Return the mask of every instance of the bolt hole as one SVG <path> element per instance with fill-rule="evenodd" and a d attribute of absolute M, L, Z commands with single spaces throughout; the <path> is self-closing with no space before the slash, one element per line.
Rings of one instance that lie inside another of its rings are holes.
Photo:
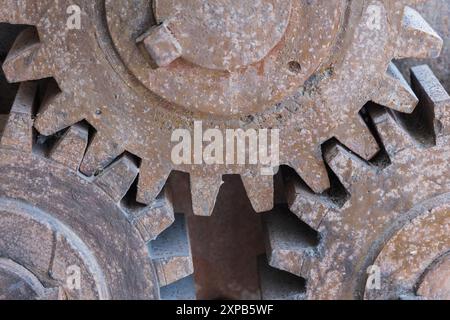
<path fill-rule="evenodd" d="M 302 70 L 302 68 L 299 62 L 295 61 L 292 61 L 288 63 L 288 67 L 290 72 L 297 74 L 301 72 Z"/>

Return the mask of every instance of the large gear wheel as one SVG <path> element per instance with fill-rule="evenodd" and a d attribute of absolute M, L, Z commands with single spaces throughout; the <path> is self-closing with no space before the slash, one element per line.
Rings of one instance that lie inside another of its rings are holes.
<path fill-rule="evenodd" d="M 229 129 L 280 129 L 280 164 L 292 167 L 315 193 L 322 193 L 331 186 L 322 157 L 321 144 L 334 137 L 364 159 L 369 160 L 379 152 L 379 146 L 358 113 L 367 101 L 373 101 L 400 112 L 412 113 L 418 100 L 392 63 L 393 59 L 410 57 L 425 58 L 438 56 L 442 46 L 442 40 L 412 7 L 417 1 L 368 0 L 364 1 L 259 1 L 257 8 L 251 2 L 211 1 L 120 1 L 78 1 L 81 17 L 81 30 L 67 29 L 68 15 L 66 11 L 73 3 L 65 0 L 1 0 L 0 21 L 31 26 L 20 35 L 3 65 L 7 78 L 12 83 L 54 77 L 58 86 L 48 90 L 33 126 L 43 135 L 50 136 L 84 120 L 94 127 L 95 131 L 79 170 L 88 177 L 98 174 L 115 159 L 126 151 L 138 157 L 140 161 L 137 202 L 151 206 L 172 171 L 190 172 L 192 200 L 195 215 L 211 215 L 224 174 L 240 174 L 255 211 L 261 212 L 273 209 L 273 176 L 261 175 L 262 165 L 223 164 L 219 161 L 212 165 L 183 164 L 177 165 L 171 161 L 173 131 L 180 128 L 194 131 L 194 120 L 202 120 L 204 128 Z"/>
<path fill-rule="evenodd" d="M 137 206 L 127 196 L 138 170 L 133 158 L 126 154 L 94 179 L 89 179 L 77 174 L 88 140 L 88 126 L 81 124 L 75 125 L 50 140 L 36 135 L 33 128 L 34 110 L 39 107 L 41 92 L 46 83 L 24 82 L 19 87 L 12 105 L 7 114 L 0 114 L 0 234 L 0 299 L 156 299 L 195 298 L 195 292 L 192 281 L 188 279 L 193 270 L 188 238 L 184 217 L 174 214 L 168 191 L 152 206 Z M 154 222 L 165 221 L 170 227 L 166 230 Z"/>
<path fill-rule="evenodd" d="M 450 299 L 449 261 L 450 245 L 450 214 L 449 207 L 450 177 L 448 171 L 450 148 L 449 136 L 450 130 L 450 97 L 428 66 L 412 67 L 412 86 L 421 102 L 413 115 L 406 116 L 375 104 L 366 106 L 366 116 L 384 151 L 376 161 L 367 162 L 334 140 L 325 149 L 325 159 L 341 187 L 327 197 L 315 195 L 303 182 L 293 176 L 287 179 L 287 196 L 291 214 L 280 210 L 267 216 L 266 221 L 268 240 L 268 262 L 271 268 L 263 264 L 261 273 L 264 296 L 269 298 L 354 299 Z M 276 269 L 288 272 L 278 276 Z"/>

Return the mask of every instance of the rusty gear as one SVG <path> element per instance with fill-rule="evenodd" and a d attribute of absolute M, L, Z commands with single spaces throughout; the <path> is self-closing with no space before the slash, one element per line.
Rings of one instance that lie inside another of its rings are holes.
<path fill-rule="evenodd" d="M 79 1 L 81 12 L 81 30 L 67 29 L 69 0 L 28 1 L 1 0 L 0 21 L 33 26 L 20 35 L 3 65 L 8 81 L 17 82 L 53 77 L 60 88 L 49 89 L 37 116 L 34 126 L 42 135 L 50 136 L 84 120 L 96 129 L 80 167 L 81 172 L 89 176 L 95 175 L 126 151 L 140 158 L 137 202 L 151 205 L 162 189 L 171 171 L 176 170 L 190 173 L 194 212 L 198 215 L 210 215 L 224 174 L 240 174 L 255 210 L 261 212 L 273 208 L 273 178 L 260 174 L 261 165 L 174 165 L 171 160 L 171 133 L 178 128 L 193 130 L 195 120 L 202 120 L 205 128 L 230 129 L 280 129 L 280 164 L 293 167 L 314 192 L 320 193 L 331 187 L 322 158 L 321 144 L 334 137 L 364 159 L 371 159 L 379 150 L 375 140 L 358 113 L 366 102 L 373 101 L 397 111 L 411 113 L 418 101 L 390 61 L 395 58 L 415 57 L 420 58 L 438 56 L 443 41 L 411 6 L 417 1 L 282 1 L 268 0 L 260 1 L 261 7 L 254 8 L 252 4 L 226 1 L 122 1 L 119 7 L 115 1 Z M 183 10 L 188 4 L 192 10 Z"/>
<path fill-rule="evenodd" d="M 186 299 L 191 292 L 180 292 L 178 282 L 192 273 L 192 264 L 183 217 L 176 217 L 171 208 L 168 192 L 164 193 L 153 206 L 135 206 L 125 197 L 139 170 L 134 159 L 125 154 L 92 181 L 76 174 L 88 142 L 88 127 L 83 124 L 73 125 L 59 136 L 49 140 L 35 134 L 33 127 L 34 110 L 38 107 L 41 83 L 27 82 L 21 84 L 9 113 L 0 115 L 0 234 L 0 299 L 151 299 L 180 297 Z M 160 222 L 164 216 L 170 226 L 167 230 L 147 222 L 151 219 Z M 72 283 L 69 276 L 80 277 Z M 179 242 L 186 244 L 179 247 Z"/>
<path fill-rule="evenodd" d="M 336 141 L 326 147 L 325 160 L 346 192 L 327 197 L 315 195 L 299 179 L 291 178 L 288 183 L 288 201 L 292 215 L 276 212 L 267 217 L 269 264 L 273 267 L 305 279 L 306 283 L 292 281 L 289 274 L 269 277 L 276 271 L 263 267 L 265 279 L 262 283 L 265 297 L 282 296 L 292 298 L 327 299 L 449 299 L 450 212 L 449 208 L 450 177 L 447 169 L 450 155 L 449 139 L 450 127 L 450 97 L 427 65 L 412 68 L 412 85 L 421 102 L 413 115 L 406 116 L 378 105 L 367 106 L 367 116 L 386 155 L 368 163 Z M 367 274 L 379 270 L 380 287 L 365 285 L 372 280 Z M 299 223 L 295 215 L 301 220 L 303 224 Z"/>

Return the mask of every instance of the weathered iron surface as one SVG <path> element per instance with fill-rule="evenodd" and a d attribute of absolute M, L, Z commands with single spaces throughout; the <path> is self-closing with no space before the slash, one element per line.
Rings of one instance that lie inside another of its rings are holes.
<path fill-rule="evenodd" d="M 81 172 L 90 175 L 99 173 L 126 150 L 140 159 L 137 201 L 149 205 L 161 191 L 171 171 L 176 170 L 190 173 L 195 212 L 199 215 L 211 215 L 223 174 L 242 174 L 248 195 L 256 211 L 272 210 L 273 183 L 270 176 L 262 178 L 260 164 L 175 165 L 171 160 L 172 143 L 171 136 L 175 129 L 187 129 L 192 133 L 194 120 L 202 120 L 205 128 L 216 128 L 224 133 L 228 129 L 280 129 L 280 162 L 295 169 L 313 191 L 321 193 L 330 187 L 320 145 L 334 136 L 364 159 L 371 159 L 378 151 L 375 140 L 357 113 L 367 101 L 372 100 L 402 112 L 411 112 L 418 101 L 388 64 L 395 58 L 437 56 L 443 41 L 412 7 L 417 1 L 260 1 L 261 6 L 256 8 L 249 2 L 209 1 L 121 1 L 81 1 L 81 30 L 66 29 L 67 15 L 65 9 L 71 4 L 68 0 L 24 1 L 2 0 L 0 20 L 8 23 L 33 25 L 36 29 L 27 29 L 17 39 L 3 66 L 8 79 L 13 82 L 53 77 L 61 90 L 50 90 L 38 112 L 35 127 L 42 135 L 52 135 L 82 120 L 89 122 L 96 130 L 81 165 Z"/>
<path fill-rule="evenodd" d="M 134 159 L 125 154 L 93 180 L 78 173 L 78 169 L 88 142 L 88 129 L 82 124 L 73 126 L 51 141 L 36 135 L 33 130 L 34 110 L 39 107 L 38 86 L 33 82 L 26 82 L 21 84 L 9 113 L 2 116 L 0 126 L 0 270 L 0 299 L 148 299 L 171 298 L 162 289 L 192 274 L 192 261 L 185 224 L 176 223 L 176 227 L 169 228 L 175 220 L 169 192 L 163 192 L 152 206 L 138 205 L 128 193 L 139 171 Z M 172 248 L 184 243 L 185 249 L 182 256 L 174 254 Z M 152 248 L 158 244 L 159 252 L 157 257 L 149 255 L 148 240 Z M 146 222 L 153 217 L 158 220 L 159 228 L 153 228 Z M 173 218 L 166 221 L 160 217 L 165 215 Z M 161 271 L 165 277 L 161 281 Z"/>
<path fill-rule="evenodd" d="M 5 237 L 1 239 L 0 286 L 18 283 L 21 290 L 1 290 L 2 298 L 194 298 L 193 265 L 206 272 L 226 254 L 200 262 L 201 256 L 211 251 L 205 246 L 196 246 L 197 262 L 192 260 L 184 217 L 174 213 L 172 188 L 162 188 L 173 169 L 189 173 L 192 199 L 189 210 L 202 217 L 212 214 L 224 174 L 240 174 L 253 208 L 259 212 L 272 210 L 274 194 L 272 176 L 261 176 L 261 165 L 175 165 L 171 160 L 171 135 L 174 129 L 193 129 L 195 120 L 202 120 L 205 128 L 228 129 L 281 129 L 280 160 L 301 176 L 289 184 L 291 211 L 302 221 L 277 210 L 266 216 L 267 257 L 259 259 L 262 298 L 448 298 L 448 224 L 447 195 L 450 189 L 445 168 L 448 161 L 448 96 L 426 67 L 414 68 L 411 88 L 391 60 L 403 58 L 431 58 L 439 55 L 443 41 L 412 7 L 417 1 L 260 1 L 261 7 L 249 2 L 213 1 L 121 1 L 80 1 L 82 16 L 81 30 L 66 29 L 68 0 L 0 0 L 0 22 L 31 25 L 19 35 L 2 65 L 9 82 L 22 82 L 11 111 L 1 109 L 0 126 L 1 131 L 0 178 L 0 224 Z M 199 288 L 202 295 L 219 294 L 252 297 L 259 292 L 254 288 L 256 276 L 248 279 L 246 294 L 241 286 L 229 287 L 223 280 L 233 267 L 225 266 L 215 288 Z M 383 295 L 363 290 L 368 265 L 379 264 L 385 278 Z M 64 283 L 65 269 L 74 263 L 82 268 L 84 291 L 73 293 Z M 396 254 L 398 247 L 410 252 L 411 246 L 428 244 L 437 246 L 416 257 L 405 267 L 405 255 Z M 194 241 L 201 242 L 204 230 L 221 232 L 224 224 L 194 222 Z M 36 83 L 27 81 L 52 77 L 56 82 L 36 99 Z M 246 249 L 255 256 L 261 252 L 257 236 Z M 387 107 L 371 107 L 363 119 L 359 112 L 368 101 Z M 210 246 L 230 250 L 224 238 Z M 239 223 L 240 217 L 227 217 L 220 221 Z M 322 149 L 322 145 L 333 137 L 337 140 Z M 215 278 L 196 277 L 205 284 Z M 256 258 L 250 267 L 256 269 Z"/>
<path fill-rule="evenodd" d="M 109 197 L 93 186 L 72 174 L 68 174 L 65 168 L 39 158 L 19 152 L 2 148 L 0 159 L 0 223 L 1 235 L 0 250 L 2 258 L 11 260 L 20 266 L 10 266 L 2 269 L 16 276 L 16 282 L 25 281 L 31 276 L 14 273 L 15 268 L 23 268 L 35 276 L 43 286 L 42 290 L 34 289 L 32 296 L 28 293 L 24 296 L 2 292 L 2 298 L 30 298 L 95 299 L 149 299 L 158 297 L 158 285 L 151 279 L 154 272 L 143 241 L 138 234 L 127 221 L 123 213 Z M 67 282 L 71 265 L 81 268 L 80 290 L 72 289 Z M 51 290 L 59 290 L 59 294 L 53 295 Z M 2 277 L 7 281 L 12 281 L 11 277 Z"/>
<path fill-rule="evenodd" d="M 440 35 L 444 41 L 444 46 L 443 51 L 440 57 L 436 59 L 423 59 L 419 60 L 413 59 L 404 60 L 399 62 L 402 69 L 405 73 L 408 73 L 410 67 L 421 64 L 426 63 L 432 68 L 436 75 L 448 92 L 450 89 L 450 11 L 450 2 L 446 0 L 427 0 L 417 6 L 418 10 L 430 24 Z"/>
<path fill-rule="evenodd" d="M 274 267 L 307 279 L 305 297 L 311 299 L 448 299 L 448 253 L 450 249 L 450 237 L 449 204 L 450 180 L 448 174 L 448 163 L 450 155 L 448 111 L 450 107 L 450 97 L 427 66 L 420 66 L 412 69 L 412 82 L 415 92 L 420 99 L 417 111 L 408 117 L 376 105 L 367 106 L 368 114 L 385 152 L 384 156 L 370 163 L 365 161 L 338 143 L 334 143 L 326 147 L 325 159 L 347 194 L 315 195 L 297 178 L 288 183 L 288 198 L 291 211 L 317 233 L 317 238 L 309 231 L 295 237 L 284 231 L 293 227 L 277 229 L 284 217 L 278 211 L 278 218 L 266 221 L 272 232 L 268 233 L 269 263 Z M 380 288 L 366 286 L 366 281 L 370 279 L 367 270 L 371 266 L 379 269 Z M 313 239 L 319 240 L 315 245 Z"/>

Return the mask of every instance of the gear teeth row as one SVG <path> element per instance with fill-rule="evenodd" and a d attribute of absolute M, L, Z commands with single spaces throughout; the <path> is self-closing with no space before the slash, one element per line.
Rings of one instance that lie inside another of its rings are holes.
<path fill-rule="evenodd" d="M 378 104 L 403 113 L 412 113 L 418 104 L 418 99 L 396 66 L 392 63 L 390 63 L 386 75 L 382 81 L 378 94 L 371 100 Z"/>
<path fill-rule="evenodd" d="M 145 242 L 148 242 L 161 287 L 161 298 L 176 296 L 186 298 L 195 298 L 194 282 L 191 276 L 193 272 L 193 264 L 185 219 L 183 215 L 175 215 L 172 200 L 170 189 L 165 187 L 150 205 L 143 206 L 134 202 L 130 204 L 126 198 L 138 176 L 139 172 L 138 161 L 132 156 L 126 153 L 114 158 L 110 153 L 104 152 L 109 160 L 101 163 L 110 165 L 105 167 L 98 167 L 98 162 L 90 161 L 97 164 L 91 168 L 101 169 L 99 173 L 90 179 L 119 205 L 124 206 L 130 220 Z M 35 138 L 33 123 L 39 84 L 35 82 L 25 82 L 20 84 L 17 94 L 9 115 L 2 118 L 5 123 L 0 142 L 2 147 L 18 150 L 29 153 L 33 152 L 34 146 L 41 145 Z M 45 155 L 50 159 L 76 172 L 87 162 L 89 155 L 89 149 L 96 145 L 104 147 L 105 143 L 95 144 L 95 137 L 88 148 L 89 138 L 89 126 L 84 123 L 76 123 L 56 135 L 56 140 L 48 139 L 43 140 L 45 145 L 50 141 Z M 58 270 L 53 270 L 54 277 L 58 276 Z M 52 292 L 51 294 L 56 295 L 61 294 Z"/>
<path fill-rule="evenodd" d="M 84 155 L 84 153 L 88 144 L 89 130 L 87 126 L 83 124 L 76 124 L 71 126 L 56 143 L 49 153 L 49 158 L 57 162 L 62 164 L 67 167 L 76 172 L 78 171 Z"/>
<path fill-rule="evenodd" d="M 187 227 L 184 215 L 176 214 L 175 217 L 175 222 L 155 240 L 149 243 L 150 256 L 154 263 L 159 281 L 161 287 L 169 286 L 193 274 L 193 264 Z"/>
<path fill-rule="evenodd" d="M 411 70 L 411 77 L 412 87 L 420 98 L 420 103 L 430 110 L 434 113 L 434 128 L 437 138 L 448 135 L 450 134 L 450 97 L 440 82 L 436 77 L 430 68 L 426 65 L 414 67 Z"/>
<path fill-rule="evenodd" d="M 328 194 L 318 195 L 299 179 L 290 179 L 285 183 L 286 197 L 289 208 L 297 217 L 290 215 L 283 211 L 275 211 L 265 216 L 266 240 L 269 266 L 262 261 L 260 267 L 261 285 L 263 297 L 268 299 L 285 298 L 300 298 L 304 297 L 299 286 L 295 287 L 294 283 L 310 278 L 312 268 L 317 265 L 323 253 L 320 245 L 321 241 L 314 230 L 321 230 L 326 237 L 326 230 L 322 230 L 325 217 L 339 214 L 339 210 Z M 408 85 L 395 66 L 391 64 L 389 73 L 395 84 L 404 88 L 392 86 L 394 104 L 383 106 L 371 102 L 366 107 L 371 130 L 376 131 L 377 142 L 392 160 L 403 150 L 418 149 L 421 141 L 409 123 L 426 126 L 423 116 L 434 115 L 434 129 L 438 140 L 449 134 L 449 123 L 450 97 L 444 89 L 428 66 L 418 66 L 411 70 L 412 90 Z M 367 180 L 374 180 L 380 169 L 361 156 L 361 150 L 357 152 L 349 147 L 350 142 L 341 138 L 323 146 L 324 161 L 331 169 L 330 177 L 335 176 L 350 195 L 358 194 L 360 186 Z M 366 123 L 361 120 L 361 124 L 366 128 Z M 413 111 L 412 115 L 404 115 Z M 403 90 L 403 94 L 397 94 Z M 403 103 L 409 99 L 409 103 Z M 353 135 L 349 135 L 350 141 Z"/>
<path fill-rule="evenodd" d="M 4 8 L 16 8 L 19 13 L 6 12 L 1 14 L 0 19 L 6 22 L 37 25 L 37 29 L 30 27 L 19 36 L 8 57 L 4 67 L 9 79 L 13 81 L 19 81 L 46 78 L 55 73 L 47 64 L 52 50 L 46 47 L 48 38 L 52 36 L 45 33 L 45 28 L 39 29 L 43 22 L 41 16 L 47 14 L 47 6 L 28 0 L 18 3 L 11 0 L 3 0 Z M 398 25 L 400 29 L 395 49 L 389 49 L 389 55 L 396 58 L 411 57 L 435 57 L 441 50 L 443 41 L 424 20 L 418 12 L 401 2 L 392 7 L 404 10 L 396 10 L 395 15 L 403 15 L 402 23 Z M 319 146 L 324 140 L 305 142 L 305 135 L 299 133 L 289 137 L 296 143 L 287 145 L 292 150 L 284 150 L 285 159 L 299 159 L 289 161 L 288 165 L 295 169 L 306 183 L 315 193 L 320 194 L 330 188 L 330 183 Z M 48 136 L 61 131 L 91 116 L 83 114 L 80 101 L 66 89 L 62 92 L 50 95 L 46 98 L 35 122 L 35 128 L 42 134 Z M 384 78 L 380 79 L 379 90 L 375 90 L 373 101 L 398 111 L 411 113 L 417 103 L 417 99 L 395 67 L 391 64 Z M 161 191 L 172 169 L 167 160 L 156 157 L 150 161 L 144 160 L 140 168 L 137 197 L 139 203 L 150 205 Z M 126 151 L 127 146 L 114 143 L 99 131 L 92 140 L 80 167 L 80 171 L 87 176 L 96 175 Z M 321 140 L 335 137 L 351 150 L 366 160 L 372 159 L 379 151 L 376 141 L 361 119 L 356 119 Z M 273 209 L 273 183 L 269 177 L 254 177 L 255 172 L 248 176 L 244 174 L 242 178 L 250 200 L 256 212 L 263 212 Z M 211 181 L 213 188 L 200 191 L 203 179 L 194 174 L 191 179 L 193 204 L 195 214 L 205 216 L 211 215 L 215 201 L 213 197 L 218 194 L 220 177 Z M 364 40 L 362 33 L 354 45 L 355 55 L 367 56 L 372 58 L 357 62 L 353 56 L 348 56 L 345 66 L 366 69 L 374 62 L 379 63 L 379 57 L 369 53 L 368 49 L 362 45 Z M 347 70 L 334 83 L 329 83 L 330 88 L 324 88 L 329 92 L 340 90 L 341 82 L 353 81 L 352 73 Z M 325 107 L 338 108 L 349 99 L 332 99 L 325 103 Z M 388 23 L 384 7 L 383 14 L 382 28 L 388 30 Z M 370 35 L 376 35 L 376 30 L 368 30 L 367 39 L 372 40 Z M 366 21 L 362 21 L 361 30 L 366 29 Z M 42 33 L 43 42 L 39 42 L 39 33 Z M 385 43 L 381 41 L 374 44 L 381 46 Z M 350 121 L 347 114 L 343 120 Z M 265 192 L 259 192 L 261 185 Z M 316 141 L 315 147 L 310 146 Z M 308 156 L 306 150 L 311 151 Z M 43 61 L 44 56 L 48 57 Z"/>
<path fill-rule="evenodd" d="M 12 83 L 43 79 L 53 76 L 48 68 L 41 67 L 48 61 L 48 56 L 40 42 L 37 30 L 33 27 L 29 27 L 22 31 L 15 41 L 4 62 L 3 69 L 8 81 Z"/>
<path fill-rule="evenodd" d="M 405 7 L 402 25 L 401 35 L 395 53 L 395 58 L 399 59 L 406 58 L 436 58 L 439 56 L 443 46 L 443 40 L 433 29 L 418 12 L 410 7 Z"/>
<path fill-rule="evenodd" d="M 4 129 L 1 138 L 0 144 L 4 147 L 28 152 L 32 151 L 35 136 L 33 126 L 33 113 L 36 101 L 37 87 L 36 83 L 30 82 L 24 82 L 20 86 Z"/>
<path fill-rule="evenodd" d="M 315 260 L 316 250 L 319 241 L 317 232 L 313 230 L 291 213 L 284 212 L 280 210 L 266 214 L 264 218 L 264 223 L 266 230 L 266 240 L 269 265 L 280 270 L 286 271 L 299 277 L 304 277 L 308 275 L 304 273 L 304 268 L 310 265 Z"/>
<path fill-rule="evenodd" d="M 261 296 L 263 300 L 303 300 L 305 297 L 306 288 L 305 287 L 305 280 L 289 273 L 271 267 L 267 264 L 266 257 L 263 256 L 258 259 L 258 266 L 260 281 Z"/>

